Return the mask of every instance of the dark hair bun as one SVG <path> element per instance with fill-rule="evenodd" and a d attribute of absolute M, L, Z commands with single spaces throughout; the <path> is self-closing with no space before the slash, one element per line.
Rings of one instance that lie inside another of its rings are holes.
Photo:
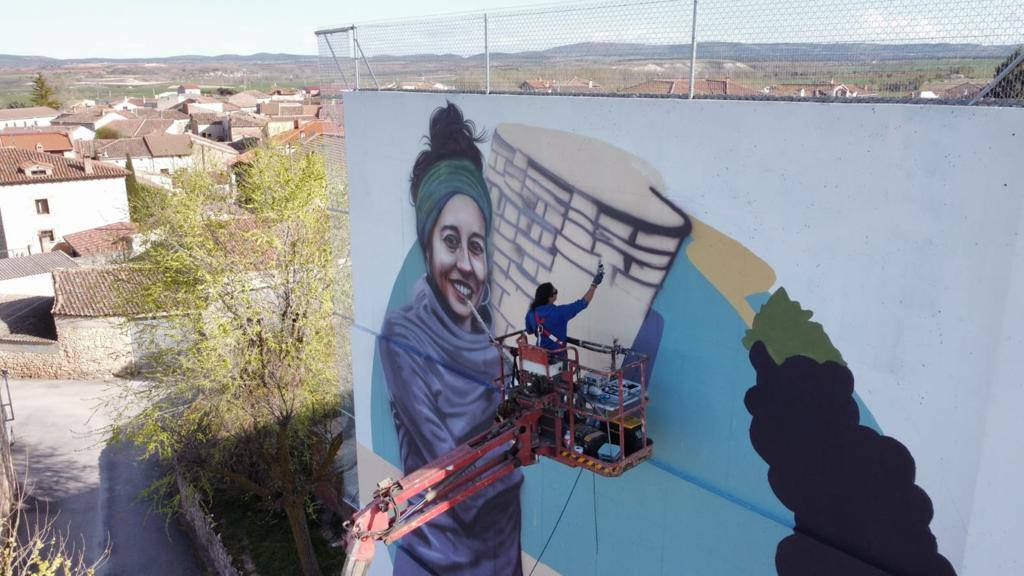
<path fill-rule="evenodd" d="M 430 118 L 429 136 L 425 138 L 428 149 L 421 151 L 416 158 L 410 178 L 410 189 L 412 201 L 415 204 L 422 179 L 431 166 L 442 160 L 450 158 L 465 158 L 473 162 L 478 169 L 483 170 L 483 158 L 477 144 L 485 141 L 486 135 L 483 131 L 477 133 L 475 123 L 464 118 L 461 110 L 454 103 L 448 102 L 446 106 L 435 109 Z"/>

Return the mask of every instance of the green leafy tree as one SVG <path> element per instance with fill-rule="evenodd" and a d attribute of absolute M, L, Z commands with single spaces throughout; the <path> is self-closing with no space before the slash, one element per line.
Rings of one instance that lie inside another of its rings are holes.
<path fill-rule="evenodd" d="M 150 240 L 146 252 L 128 263 L 122 298 L 126 309 L 155 318 L 138 330 L 140 348 L 146 352 L 138 383 L 126 384 L 115 408 L 117 418 L 111 439 L 131 441 L 175 464 L 197 486 L 233 485 L 286 515 L 304 575 L 321 574 L 311 539 L 306 510 L 315 489 L 341 486 L 334 462 L 341 446 L 337 343 L 333 315 L 338 270 L 328 208 L 328 183 L 322 158 L 313 154 L 288 155 L 279 149 L 257 149 L 236 196 L 204 172 L 186 171 L 175 175 L 175 191 L 154 190 L 150 203 L 151 217 L 140 223 L 140 231 Z"/>
<path fill-rule="evenodd" d="M 57 109 L 62 105 L 56 97 L 55 89 L 40 72 L 32 81 L 32 91 L 31 102 L 36 106 L 44 106 Z"/>
<path fill-rule="evenodd" d="M 988 96 L 992 98 L 1024 99 L 1024 63 L 1020 64 L 1002 80 L 989 92 Z M 997 66 L 993 78 L 997 77 L 1022 53 L 1022 48 L 1017 48 L 1009 57 Z"/>
<path fill-rule="evenodd" d="M 95 139 L 101 140 L 120 139 L 121 137 L 120 133 L 109 127 L 104 126 L 99 128 L 95 131 Z"/>
<path fill-rule="evenodd" d="M 6 106 L 7 109 L 12 109 L 25 108 L 29 107 L 29 104 L 21 100 L 16 100 L 9 102 Z"/>
<path fill-rule="evenodd" d="M 139 223 L 144 219 L 144 193 L 145 191 L 143 187 L 138 181 L 134 168 L 131 156 L 127 155 L 125 168 L 129 173 L 125 180 L 126 190 L 130 219 L 132 222 Z"/>
<path fill-rule="evenodd" d="M 794 356 L 805 356 L 822 363 L 831 361 L 846 365 L 840 353 L 833 344 L 820 323 L 810 321 L 813 311 L 802 309 L 799 302 L 791 300 L 784 288 L 779 288 L 760 309 L 742 340 L 743 345 L 749 349 L 755 342 L 762 341 L 775 362 L 780 365 L 788 358 Z"/>

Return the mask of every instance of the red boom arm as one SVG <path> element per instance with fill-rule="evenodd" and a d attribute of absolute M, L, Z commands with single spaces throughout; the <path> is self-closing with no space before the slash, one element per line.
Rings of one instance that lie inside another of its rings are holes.
<path fill-rule="evenodd" d="M 503 421 L 466 443 L 397 481 L 388 478 L 379 483 L 371 502 L 353 516 L 347 527 L 345 576 L 360 576 L 366 573 L 373 558 L 377 539 L 389 545 L 519 467 L 536 463 L 535 444 L 539 411 L 522 413 L 516 419 Z"/>

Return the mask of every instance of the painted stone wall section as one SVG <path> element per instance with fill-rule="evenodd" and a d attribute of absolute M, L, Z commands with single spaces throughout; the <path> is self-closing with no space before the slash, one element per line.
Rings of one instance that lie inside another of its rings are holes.
<path fill-rule="evenodd" d="M 582 295 L 601 262 L 605 265 L 607 279 L 586 314 L 587 321 L 573 323 L 573 336 L 607 342 L 619 337 L 627 346 L 639 329 L 691 225 L 687 217 L 660 194 L 664 187 L 659 175 L 641 159 L 600 141 L 564 132 L 504 123 L 495 130 L 485 177 L 491 189 L 494 212 L 491 301 L 496 313 L 495 330 L 498 335 L 520 329 L 538 283 L 553 281 L 560 290 L 562 304 Z M 545 158 L 544 165 L 535 158 Z"/>
<path fill-rule="evenodd" d="M 234 567 L 232 559 L 215 528 L 215 524 L 211 516 L 207 514 L 200 504 L 195 492 L 188 484 L 179 471 L 175 473 L 176 483 L 180 496 L 180 505 L 182 516 L 189 528 L 190 534 L 200 550 L 208 568 L 219 576 L 240 576 L 239 571 Z"/>
<path fill-rule="evenodd" d="M 13 377 L 26 378 L 75 379 L 105 378 L 129 369 L 133 362 L 132 342 L 130 336 L 130 330 L 121 318 L 84 318 L 56 316 L 54 320 L 57 332 L 57 342 L 37 338 L 0 341 L 0 367 L 6 368 Z"/>

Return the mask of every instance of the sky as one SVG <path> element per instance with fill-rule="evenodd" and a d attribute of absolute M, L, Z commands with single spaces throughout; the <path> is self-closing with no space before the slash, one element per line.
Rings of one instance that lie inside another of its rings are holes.
<path fill-rule="evenodd" d="M 537 0 L 163 0 L 105 0 L 101 2 L 84 2 L 80 0 L 0 0 L 0 54 L 35 55 L 62 58 L 158 57 L 187 54 L 213 55 L 276 52 L 316 55 L 315 30 L 361 22 L 496 8 L 535 5 Z"/>
<path fill-rule="evenodd" d="M 272 52 L 316 55 L 318 50 L 314 30 L 391 19 L 410 19 L 441 14 L 537 6 L 537 0 L 177 0 L 106 0 L 97 3 L 78 0 L 0 0 L 0 54 L 38 55 L 61 58 L 104 58 L 157 57 L 188 54 L 212 55 Z M 1024 2 L 1013 0 L 699 0 L 698 35 L 705 39 L 752 42 L 971 42 L 985 44 L 1024 43 Z M 690 0 L 638 0 L 629 5 L 614 1 L 598 10 L 578 9 L 579 3 L 561 2 L 563 8 L 534 10 L 527 16 L 491 20 L 491 46 L 494 51 L 544 48 L 581 41 L 643 42 L 655 44 L 687 44 L 690 32 Z M 482 40 L 477 18 L 458 23 L 458 18 L 442 19 L 416 27 L 376 28 L 377 36 L 371 39 L 371 27 L 364 27 L 363 44 L 375 53 L 418 53 L 426 44 L 456 53 L 479 53 Z M 379 41 L 374 51 L 370 40 Z"/>

